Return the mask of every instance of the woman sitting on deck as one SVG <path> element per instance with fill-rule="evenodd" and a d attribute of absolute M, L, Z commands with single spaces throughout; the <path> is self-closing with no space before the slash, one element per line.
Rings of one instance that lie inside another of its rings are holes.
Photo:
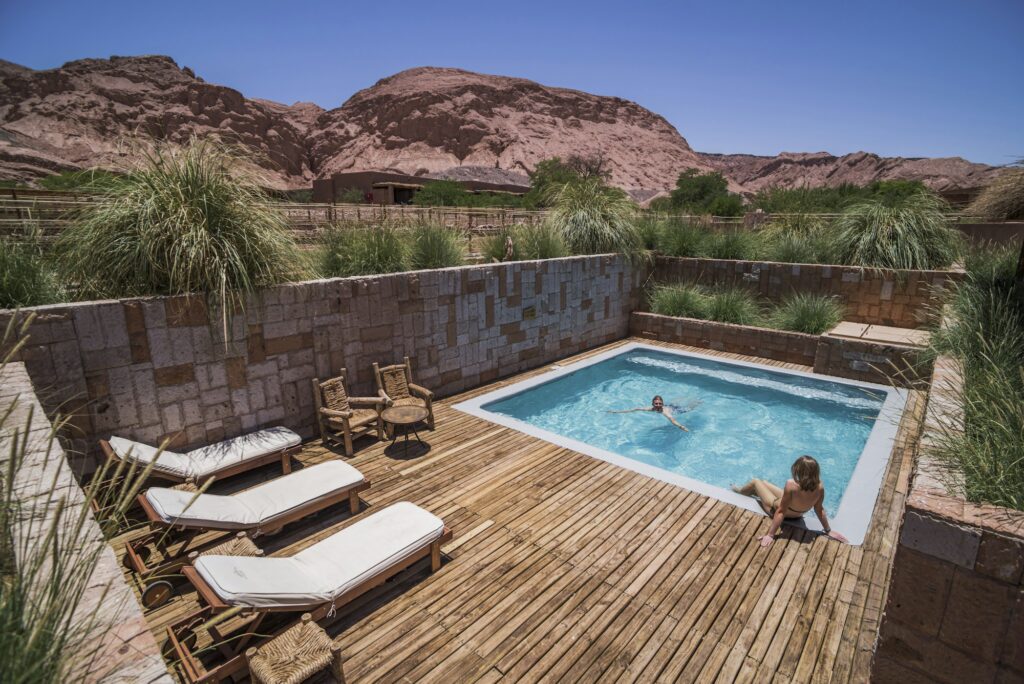
<path fill-rule="evenodd" d="M 838 541 L 848 542 L 843 535 L 831 529 L 823 505 L 825 491 L 820 479 L 819 463 L 812 456 L 802 455 L 791 466 L 792 478 L 785 483 L 784 490 L 761 479 L 753 479 L 741 487 L 733 487 L 734 491 L 743 495 L 756 497 L 764 510 L 772 519 L 768 533 L 759 538 L 762 547 L 770 546 L 784 520 L 797 520 L 813 508 L 826 535 Z"/>

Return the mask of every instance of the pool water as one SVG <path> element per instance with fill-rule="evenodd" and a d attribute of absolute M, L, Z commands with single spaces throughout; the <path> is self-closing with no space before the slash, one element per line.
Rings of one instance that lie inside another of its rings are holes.
<path fill-rule="evenodd" d="M 790 477 L 789 466 L 801 454 L 813 455 L 821 464 L 827 513 L 834 516 L 887 396 L 883 391 L 763 368 L 719 362 L 708 358 L 644 349 L 634 349 L 486 404 L 480 408 L 658 468 L 722 488 L 757 477 L 781 485 Z M 656 393 L 668 404 L 683 407 L 700 400 L 692 410 L 674 415 L 690 432 L 682 431 L 660 415 L 650 412 L 614 414 L 609 411 L 648 406 Z"/>

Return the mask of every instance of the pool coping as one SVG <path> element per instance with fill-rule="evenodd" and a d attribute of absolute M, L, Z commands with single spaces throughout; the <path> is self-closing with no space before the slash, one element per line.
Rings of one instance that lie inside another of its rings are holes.
<path fill-rule="evenodd" d="M 632 459 L 532 425 L 523 421 L 486 410 L 483 405 L 521 392 L 617 356 L 639 349 L 703 359 L 719 363 L 859 387 L 884 393 L 886 397 L 840 501 L 837 513 L 830 521 L 834 530 L 842 532 L 854 546 L 862 544 L 870 526 L 883 479 L 896 443 L 896 437 L 909 394 L 908 390 L 879 384 L 784 368 L 753 362 L 716 356 L 637 342 L 630 342 L 578 361 L 552 365 L 548 371 L 453 405 L 456 410 L 518 431 L 556 445 L 763 515 L 763 511 L 754 499 L 711 484 Z M 804 517 L 798 525 L 817 532 L 822 529 L 814 514 Z"/>

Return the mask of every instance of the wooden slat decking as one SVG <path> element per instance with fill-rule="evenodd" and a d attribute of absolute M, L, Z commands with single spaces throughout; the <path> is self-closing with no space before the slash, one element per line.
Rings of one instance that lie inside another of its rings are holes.
<path fill-rule="evenodd" d="M 343 647 L 348 682 L 647 681 L 862 682 L 867 680 L 923 403 L 920 393 L 912 394 L 865 545 L 855 548 L 784 527 L 783 538 L 764 551 L 754 539 L 768 527 L 766 518 L 453 410 L 456 402 L 545 370 L 546 366 L 436 403 L 437 431 L 423 434 L 430 451 L 411 449 L 409 455 L 363 440 L 352 463 L 369 477 L 373 487 L 363 495 L 364 512 L 404 499 L 439 514 L 454 531 L 443 568 L 431 576 L 423 564 L 348 608 L 329 630 Z M 269 555 L 289 555 L 345 526 L 352 518 L 340 510 L 291 526 L 278 536 L 257 540 Z M 160 642 L 164 627 L 197 606 L 195 594 L 188 591 L 146 617 Z M 315 443 L 308 445 L 299 459 L 308 464 L 337 456 Z M 276 475 L 269 469 L 222 484 L 230 491 Z M 609 345 L 561 362 L 565 364 L 617 345 Z"/>

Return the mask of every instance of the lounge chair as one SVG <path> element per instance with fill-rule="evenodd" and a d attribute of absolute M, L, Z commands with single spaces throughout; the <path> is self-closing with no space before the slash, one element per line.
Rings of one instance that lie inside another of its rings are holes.
<path fill-rule="evenodd" d="M 240 673 L 245 667 L 244 654 L 254 635 L 270 633 L 260 626 L 270 613 L 310 613 L 313 620 L 335 617 L 337 609 L 426 557 L 430 556 L 432 572 L 440 568 L 440 547 L 453 536 L 440 518 L 409 502 L 398 502 L 366 517 L 290 557 L 251 558 L 227 556 L 206 556 L 199 558 L 193 566 L 183 568 L 183 573 L 194 586 L 206 606 L 168 628 L 169 643 L 179 659 L 187 681 L 216 681 Z M 227 660 L 209 671 L 193 651 L 196 644 L 195 630 L 205 625 L 216 651 Z M 233 628 L 240 636 L 232 638 L 219 630 L 225 623 L 208 625 L 210 618 L 233 609 L 249 613 L 244 623 Z M 288 628 L 287 624 L 273 632 L 272 637 Z"/>
<path fill-rule="evenodd" d="M 125 552 L 125 565 L 148 581 L 141 595 L 145 608 L 154 608 L 166 602 L 173 593 L 173 584 L 167 579 L 197 557 L 224 543 L 223 534 L 194 545 L 197 537 L 211 531 L 227 532 L 238 531 L 250 538 L 276 533 L 285 525 L 346 500 L 353 515 L 359 511 L 359 494 L 371 485 L 357 469 L 336 459 L 305 468 L 230 496 L 224 496 L 155 487 L 138 496 L 138 502 L 150 525 L 150 533 L 128 543 Z M 154 549 L 159 552 L 160 561 L 152 565 L 147 564 Z"/>
<path fill-rule="evenodd" d="M 403 363 L 386 366 L 382 368 L 375 362 L 373 368 L 378 388 L 379 395 L 387 400 L 389 406 L 420 406 L 428 410 L 427 427 L 433 431 L 435 425 L 432 407 L 433 392 L 413 383 L 410 359 L 406 356 Z"/>
<path fill-rule="evenodd" d="M 155 447 L 116 436 L 100 441 L 101 448 L 108 459 L 134 463 L 144 467 L 153 462 L 152 476 L 173 482 L 195 482 L 200 484 L 213 477 L 224 478 L 254 469 L 280 460 L 283 473 L 291 473 L 291 455 L 299 450 L 301 439 L 298 434 L 284 427 L 273 427 L 182 453 L 167 450 L 161 451 Z"/>
<path fill-rule="evenodd" d="M 316 378 L 312 380 L 318 422 L 324 445 L 342 445 L 347 456 L 353 456 L 353 440 L 357 437 L 370 434 L 375 432 L 378 440 L 382 439 L 384 430 L 381 412 L 387 401 L 382 397 L 352 397 L 348 395 L 345 385 L 346 369 L 342 368 L 338 376 L 322 383 Z"/>

